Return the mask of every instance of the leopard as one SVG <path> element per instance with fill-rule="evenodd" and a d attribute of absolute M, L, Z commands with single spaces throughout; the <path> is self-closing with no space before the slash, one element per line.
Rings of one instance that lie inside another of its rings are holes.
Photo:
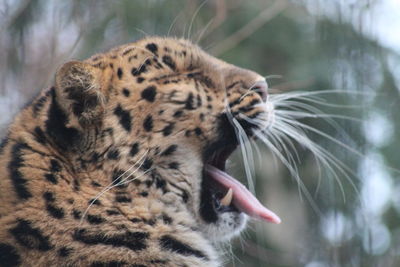
<path fill-rule="evenodd" d="M 279 224 L 279 217 L 262 205 L 246 187 L 226 172 L 226 161 L 239 145 L 238 137 L 242 132 L 252 139 L 256 130 L 266 131 L 274 120 L 274 108 L 268 100 L 268 84 L 263 76 L 253 71 L 230 64 L 210 55 L 191 41 L 180 38 L 149 37 L 96 54 L 85 60 L 73 60 L 65 63 L 56 70 L 52 85 L 40 91 L 15 117 L 8 127 L 0 148 L 0 266 L 129 266 L 133 267 L 166 266 L 224 266 L 224 257 L 219 246 L 238 236 L 245 228 L 250 217 Z"/>

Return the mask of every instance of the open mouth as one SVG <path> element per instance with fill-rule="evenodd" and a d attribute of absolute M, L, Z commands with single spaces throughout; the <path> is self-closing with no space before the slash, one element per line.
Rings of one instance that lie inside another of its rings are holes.
<path fill-rule="evenodd" d="M 213 222 L 218 221 L 218 214 L 226 212 L 231 212 L 244 213 L 253 218 L 262 220 L 278 224 L 281 222 L 280 218 L 274 213 L 261 204 L 253 194 L 242 184 L 237 180 L 226 173 L 225 170 L 226 161 L 236 148 L 238 145 L 230 145 L 215 150 L 211 157 L 206 161 L 204 166 L 202 198 L 202 205 L 200 210 L 203 217 L 206 221 Z"/>

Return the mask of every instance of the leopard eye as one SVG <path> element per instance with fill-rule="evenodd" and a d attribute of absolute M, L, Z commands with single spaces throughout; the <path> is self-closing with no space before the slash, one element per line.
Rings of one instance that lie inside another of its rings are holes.
<path fill-rule="evenodd" d="M 253 85 L 252 90 L 256 92 L 256 93 L 260 95 L 260 96 L 264 102 L 267 101 L 268 97 L 268 91 L 267 93 L 268 85 L 266 82 L 267 81 L 258 81 Z"/>

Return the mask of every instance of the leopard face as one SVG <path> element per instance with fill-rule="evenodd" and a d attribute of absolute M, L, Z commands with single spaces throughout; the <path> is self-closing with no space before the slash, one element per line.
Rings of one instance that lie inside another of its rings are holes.
<path fill-rule="evenodd" d="M 157 173 L 170 184 L 186 183 L 187 188 L 183 195 L 182 199 L 198 222 L 198 226 L 208 239 L 216 242 L 228 240 L 244 228 L 248 217 L 240 208 L 235 206 L 235 201 L 222 205 L 220 199 L 227 194 L 229 187 L 213 180 L 206 167 L 211 166 L 221 171 L 225 171 L 225 161 L 238 145 L 238 139 L 241 134 L 252 136 L 253 131 L 267 128 L 273 121 L 273 108 L 267 101 L 267 85 L 264 78 L 256 73 L 228 64 L 209 55 L 196 46 L 184 40 L 151 38 L 113 50 L 107 55 L 91 57 L 85 64 L 101 68 L 101 78 L 109 83 L 105 86 L 100 85 L 97 97 L 104 100 L 103 128 L 112 129 L 116 133 L 111 146 L 116 147 L 126 144 L 133 144 L 136 154 L 146 153 L 145 169 Z M 118 164 L 126 165 L 120 169 L 125 169 L 134 162 L 128 157 L 122 156 Z M 240 196 L 233 193 L 233 199 Z M 119 154 L 124 152 L 116 150 Z"/>
<path fill-rule="evenodd" d="M 119 262 L 143 264 L 158 262 L 158 258 L 164 258 L 161 264 L 184 262 L 190 266 L 219 265 L 212 244 L 229 240 L 244 229 L 249 216 L 277 223 L 279 218 L 260 204 L 248 190 L 225 172 L 225 162 L 244 136 L 251 138 L 258 131 L 267 131 L 274 119 L 274 109 L 269 101 L 265 79 L 257 73 L 237 67 L 212 57 L 195 45 L 185 40 L 153 37 L 122 46 L 84 61 L 73 61 L 66 63 L 57 71 L 54 86 L 45 90 L 17 116 L 0 151 L 0 170 L 9 174 L 9 179 L 0 180 L 0 192 L 16 192 L 10 198 L 0 193 L 0 239 L 15 240 L 15 247 L 5 244 L 8 250 L 26 255 L 26 261 L 33 255 L 17 231 L 23 226 L 37 236 L 28 236 L 30 246 L 46 239 L 48 251 L 64 243 L 60 250 L 75 251 L 61 259 L 59 254 L 40 254 L 42 263 L 56 263 L 67 260 L 72 264 L 117 258 Z"/>

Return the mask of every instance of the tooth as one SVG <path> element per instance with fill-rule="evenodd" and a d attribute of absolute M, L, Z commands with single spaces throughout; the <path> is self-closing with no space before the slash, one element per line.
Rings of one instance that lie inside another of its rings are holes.
<path fill-rule="evenodd" d="M 233 191 L 230 187 L 228 191 L 226 194 L 220 201 L 221 204 L 225 206 L 229 206 L 232 201 L 233 193 Z"/>

